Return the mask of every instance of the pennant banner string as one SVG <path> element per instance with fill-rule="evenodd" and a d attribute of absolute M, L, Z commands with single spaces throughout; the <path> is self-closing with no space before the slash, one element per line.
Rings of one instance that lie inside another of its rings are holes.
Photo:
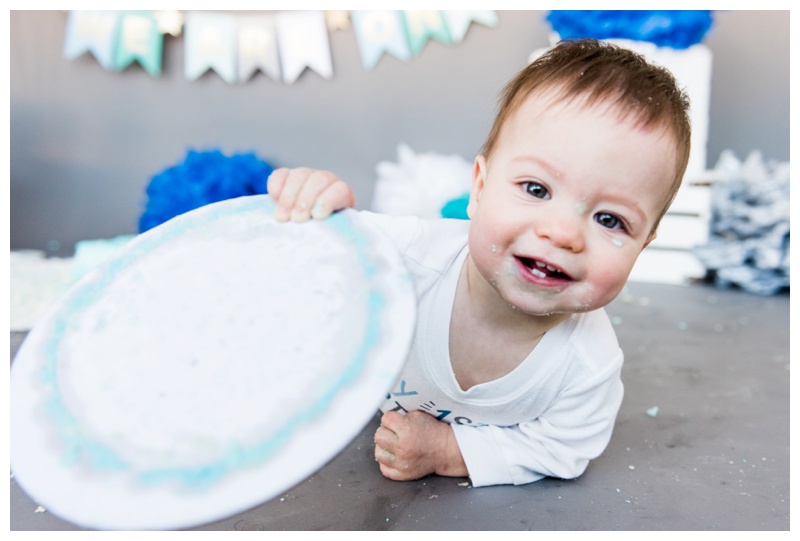
<path fill-rule="evenodd" d="M 88 52 L 107 70 L 122 71 L 136 61 L 152 76 L 160 76 L 165 34 L 176 38 L 184 35 L 185 53 L 184 76 L 192 82 L 211 70 L 229 84 L 245 83 L 260 71 L 273 80 L 293 85 L 307 68 L 328 80 L 334 76 L 328 32 L 352 29 L 358 45 L 362 64 L 368 70 L 374 69 L 385 53 L 405 62 L 420 54 L 431 39 L 447 45 L 461 43 L 473 22 L 492 28 L 498 23 L 495 11 L 411 11 L 389 10 L 357 11 L 289 11 L 270 14 L 246 14 L 168 11 L 126 11 L 68 11 L 63 54 L 70 61 Z"/>

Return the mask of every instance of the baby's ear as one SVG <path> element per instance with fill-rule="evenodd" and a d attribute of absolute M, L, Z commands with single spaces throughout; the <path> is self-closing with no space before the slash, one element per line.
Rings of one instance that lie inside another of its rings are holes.
<path fill-rule="evenodd" d="M 486 160 L 484 156 L 478 155 L 475 159 L 473 167 L 473 175 L 472 184 L 469 201 L 467 209 L 467 214 L 470 219 L 473 217 L 477 209 L 478 202 L 484 186 L 486 178 Z"/>

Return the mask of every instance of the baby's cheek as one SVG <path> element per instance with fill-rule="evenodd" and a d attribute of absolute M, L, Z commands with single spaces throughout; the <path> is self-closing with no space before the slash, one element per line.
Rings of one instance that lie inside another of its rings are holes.
<path fill-rule="evenodd" d="M 627 281 L 632 265 L 621 256 L 617 258 L 617 265 L 610 265 L 603 269 L 599 269 L 594 280 L 592 282 L 592 290 L 593 302 L 600 306 L 604 306 L 613 300 L 623 289 Z"/>

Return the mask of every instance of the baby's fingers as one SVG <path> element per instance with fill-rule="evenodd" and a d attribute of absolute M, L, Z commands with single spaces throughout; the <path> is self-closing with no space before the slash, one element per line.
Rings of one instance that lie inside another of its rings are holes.
<path fill-rule="evenodd" d="M 306 169 L 295 169 L 281 168 L 273 172 L 268 179 L 267 184 L 267 191 L 278 206 L 275 213 L 275 218 L 280 221 L 285 221 L 289 219 L 298 194 L 304 183 L 308 175 L 310 170 Z"/>
<path fill-rule="evenodd" d="M 268 191 L 277 205 L 275 217 L 278 221 L 292 220 L 298 222 L 306 221 L 311 217 L 321 219 L 340 209 L 354 206 L 354 196 L 349 186 L 331 172 L 301 167 L 292 169 L 282 168 L 274 171 L 270 176 L 267 183 Z"/>
<path fill-rule="evenodd" d="M 341 182 L 335 175 L 329 172 L 316 170 L 309 173 L 306 177 L 296 197 L 291 213 L 291 220 L 297 222 L 302 222 L 308 220 L 312 215 L 316 218 L 323 218 L 330 214 L 335 208 L 321 200 L 321 196 L 329 187 L 337 182 Z"/>
<path fill-rule="evenodd" d="M 332 213 L 341 209 L 354 207 L 355 203 L 355 198 L 350 186 L 341 180 L 336 179 L 333 183 L 329 184 L 318 196 L 311 210 L 311 216 L 315 219 L 322 219 L 326 218 Z"/>
<path fill-rule="evenodd" d="M 394 452 L 398 441 L 398 437 L 396 433 L 382 425 L 376 430 L 374 437 L 374 442 L 378 448 L 392 452 Z"/>
<path fill-rule="evenodd" d="M 289 168 L 283 167 L 272 171 L 267 180 L 267 191 L 276 203 L 279 200 L 289 173 Z"/>

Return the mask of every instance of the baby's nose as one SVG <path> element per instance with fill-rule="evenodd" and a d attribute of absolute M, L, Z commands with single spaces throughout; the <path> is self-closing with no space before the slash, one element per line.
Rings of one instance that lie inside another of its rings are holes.
<path fill-rule="evenodd" d="M 585 233 L 583 224 L 584 220 L 582 216 L 572 217 L 562 215 L 560 216 L 554 216 L 550 219 L 540 221 L 537 226 L 536 231 L 539 237 L 548 239 L 555 247 L 575 253 L 581 252 L 585 246 Z"/>

